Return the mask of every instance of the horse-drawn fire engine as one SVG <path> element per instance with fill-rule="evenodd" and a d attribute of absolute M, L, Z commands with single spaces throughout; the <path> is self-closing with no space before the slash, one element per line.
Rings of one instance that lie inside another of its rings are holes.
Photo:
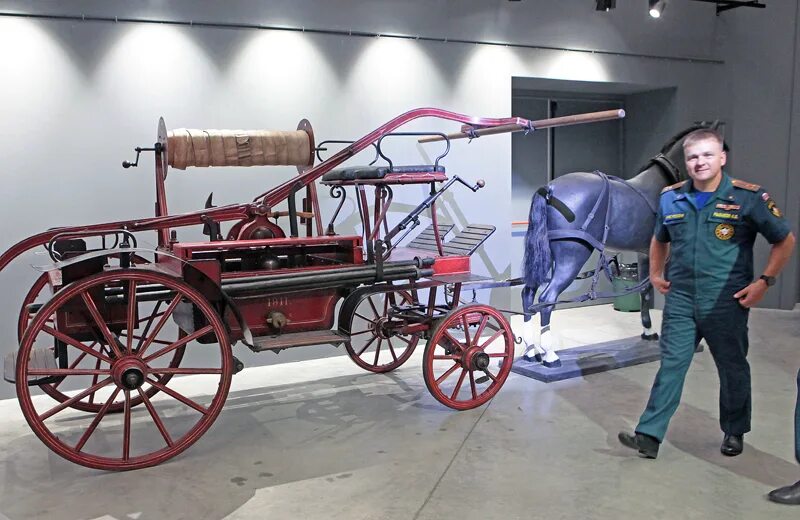
<path fill-rule="evenodd" d="M 327 141 L 316 145 L 311 125 L 304 119 L 293 132 L 168 130 L 161 119 L 155 145 L 137 149 L 136 166 L 142 151 L 155 153 L 156 217 L 52 229 L 22 240 L 0 256 L 0 270 L 29 249 L 44 246 L 53 260 L 25 295 L 18 321 L 19 350 L 6 356 L 5 378 L 15 383 L 22 412 L 37 436 L 51 449 L 68 460 L 96 469 L 123 470 L 152 466 L 177 455 L 196 441 L 214 423 L 227 397 L 233 374 L 244 368 L 231 351 L 235 342 L 257 352 L 320 344 L 343 345 L 354 362 L 370 372 L 389 372 L 407 361 L 419 343 L 424 342 L 423 379 L 434 398 L 459 411 L 483 405 L 499 391 L 511 369 L 515 342 L 507 319 L 499 310 L 479 302 L 459 306 L 462 284 L 477 279 L 470 269 L 470 255 L 493 233 L 493 225 L 470 225 L 452 234 L 452 225 L 439 226 L 435 201 L 456 182 L 476 192 L 484 185 L 448 175 L 440 161 L 450 148 L 450 139 L 621 117 L 617 111 L 534 122 L 519 118 L 489 119 L 477 118 L 427 107 L 403 113 L 355 142 Z M 169 167 L 296 165 L 299 175 L 254 198 L 252 202 L 215 207 L 174 215 L 168 214 L 165 184 Z M 381 145 L 388 136 L 427 136 L 446 142 L 446 152 L 431 165 L 398 166 L 387 157 Z M 391 229 L 387 217 L 397 185 L 428 184 L 431 194 Z M 394 132 L 405 123 L 425 116 L 463 123 L 456 135 Z M 363 222 L 360 235 L 337 235 L 334 224 L 350 189 Z M 340 203 L 324 227 L 317 192 L 318 179 Z M 386 165 L 336 167 L 371 146 Z M 177 229 L 202 225 L 207 241 L 180 242 Z M 431 225 L 406 244 L 404 240 L 429 210 Z M 314 167 L 315 160 L 328 144 L 347 145 Z M 142 232 L 156 232 L 158 247 L 143 247 Z M 201 385 L 207 395 L 196 395 L 187 382 Z M 233 223 L 223 235 L 221 223 Z M 275 209 L 286 201 L 287 211 Z"/>

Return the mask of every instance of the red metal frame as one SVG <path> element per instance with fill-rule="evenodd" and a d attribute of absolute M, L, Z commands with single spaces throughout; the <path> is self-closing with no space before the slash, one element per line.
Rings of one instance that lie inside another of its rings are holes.
<path fill-rule="evenodd" d="M 156 160 L 156 200 L 159 216 L 87 225 L 56 228 L 23 239 L 0 255 L 0 272 L 18 256 L 31 249 L 47 243 L 59 233 L 83 231 L 99 232 L 126 229 L 132 232 L 149 231 L 154 230 L 159 232 L 159 248 L 169 248 L 169 229 L 202 224 L 204 216 L 218 222 L 241 220 L 264 214 L 290 196 L 294 189 L 308 187 L 317 179 L 373 143 L 382 136 L 413 120 L 428 117 L 457 121 L 470 126 L 483 128 L 516 124 L 524 126 L 529 124 L 528 120 L 516 117 L 506 118 L 479 118 L 435 108 L 418 108 L 399 115 L 340 151 L 325 161 L 276 187 L 255 197 L 251 203 L 241 203 L 206 209 L 171 216 L 167 214 L 166 191 L 164 181 L 167 171 L 166 159 Z"/>

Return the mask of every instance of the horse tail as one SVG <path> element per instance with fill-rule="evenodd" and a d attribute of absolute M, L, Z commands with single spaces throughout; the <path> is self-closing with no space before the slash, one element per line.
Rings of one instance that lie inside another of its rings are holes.
<path fill-rule="evenodd" d="M 546 280 L 552 262 L 547 223 L 547 201 L 546 197 L 549 193 L 549 188 L 542 187 L 533 196 L 529 213 L 529 223 L 525 238 L 525 249 L 523 267 L 523 279 L 526 287 L 537 288 Z"/>

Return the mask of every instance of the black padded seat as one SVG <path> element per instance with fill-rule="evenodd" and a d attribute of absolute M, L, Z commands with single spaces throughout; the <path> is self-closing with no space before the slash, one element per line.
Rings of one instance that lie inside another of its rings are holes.
<path fill-rule="evenodd" d="M 387 166 L 355 166 L 335 169 L 323 175 L 322 182 L 350 181 L 359 180 L 377 180 L 382 179 L 388 174 L 427 173 L 445 173 L 445 166 L 421 165 L 411 165 L 409 166 L 394 166 L 391 168 Z"/>

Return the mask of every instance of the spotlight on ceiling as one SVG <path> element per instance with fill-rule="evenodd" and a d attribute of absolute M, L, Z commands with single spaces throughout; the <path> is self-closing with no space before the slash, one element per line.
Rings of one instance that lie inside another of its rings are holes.
<path fill-rule="evenodd" d="M 616 0 L 596 0 L 596 11 L 609 11 L 616 7 Z"/>
<path fill-rule="evenodd" d="M 660 18 L 666 6 L 666 0 L 649 0 L 649 13 L 651 17 L 656 18 Z"/>

